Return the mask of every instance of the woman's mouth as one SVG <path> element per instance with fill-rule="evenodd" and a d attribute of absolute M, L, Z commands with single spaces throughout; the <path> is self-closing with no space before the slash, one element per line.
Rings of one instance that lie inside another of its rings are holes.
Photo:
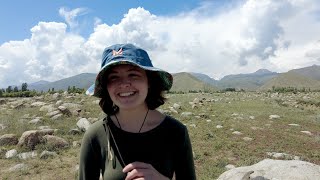
<path fill-rule="evenodd" d="M 133 95 L 137 92 L 132 91 L 130 92 L 124 92 L 117 94 L 121 97 L 128 97 Z"/>

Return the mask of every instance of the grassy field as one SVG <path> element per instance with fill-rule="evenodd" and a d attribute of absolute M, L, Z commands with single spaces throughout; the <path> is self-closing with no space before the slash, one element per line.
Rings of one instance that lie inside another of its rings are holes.
<path fill-rule="evenodd" d="M 300 93 L 294 94 L 256 93 L 235 92 L 231 93 L 210 93 L 168 94 L 168 100 L 166 104 L 160 107 L 161 111 L 174 117 L 184 123 L 188 128 L 193 147 L 197 177 L 201 180 L 215 179 L 226 170 L 225 166 L 231 164 L 237 167 L 251 165 L 267 158 L 272 158 L 266 153 L 271 152 L 285 153 L 289 155 L 283 159 L 290 159 L 297 156 L 302 160 L 320 165 L 320 93 Z M 56 151 L 58 156 L 46 159 L 35 158 L 24 160 L 18 158 L 6 159 L 5 154 L 8 150 L 16 149 L 20 152 L 27 152 L 27 149 L 20 149 L 15 146 L 0 146 L 0 179 L 75 179 L 77 174 L 76 165 L 77 167 L 80 146 L 72 146 L 72 142 L 81 140 L 83 134 L 72 135 L 68 133 L 70 129 L 75 128 L 79 117 L 73 116 L 53 120 L 46 116 L 46 112 L 39 111 L 39 107 L 31 107 L 29 102 L 41 101 L 50 104 L 55 104 L 58 99 L 52 98 L 52 94 L 34 99 L 5 99 L 0 108 L 0 124 L 8 126 L 0 131 L 0 136 L 6 134 L 17 134 L 19 138 L 24 131 L 36 129 L 40 126 L 49 126 L 54 129 L 58 129 L 55 135 L 63 138 L 71 144 L 69 148 L 59 149 L 42 145 L 35 146 L 39 156 L 43 150 Z M 60 101 L 82 104 L 80 116 L 88 118 L 98 118 L 102 117 L 100 109 L 96 102 L 96 98 L 80 95 L 69 96 L 59 98 Z M 12 172 L 7 170 L 18 163 L 23 163 L 27 165 L 28 169 Z M 31 124 L 27 122 L 36 117 L 41 117 L 42 122 L 36 125 Z M 25 106 L 18 109 L 13 109 L 15 101 L 21 101 Z M 176 103 L 180 105 L 181 109 L 176 109 L 177 113 L 169 109 Z M 270 119 L 269 115 L 277 115 L 281 118 Z M 191 112 L 193 115 L 183 116 L 184 112 Z M 301 133 L 308 130 L 311 134 Z"/>

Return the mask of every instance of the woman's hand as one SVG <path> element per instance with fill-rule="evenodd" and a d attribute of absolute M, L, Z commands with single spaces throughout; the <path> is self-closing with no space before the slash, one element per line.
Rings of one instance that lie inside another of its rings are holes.
<path fill-rule="evenodd" d="M 124 180 L 167 180 L 170 179 L 161 174 L 150 164 L 145 163 L 141 162 L 133 162 L 124 167 L 123 172 L 126 173 L 127 173 L 126 179 Z"/>

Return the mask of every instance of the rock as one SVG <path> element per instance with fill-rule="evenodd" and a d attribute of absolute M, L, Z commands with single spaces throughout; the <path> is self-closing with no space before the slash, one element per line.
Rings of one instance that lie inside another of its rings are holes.
<path fill-rule="evenodd" d="M 70 110 L 64 106 L 59 106 L 58 109 L 63 113 L 61 114 L 65 115 L 69 117 L 73 115 L 72 114 Z"/>
<path fill-rule="evenodd" d="M 91 124 L 86 118 L 81 118 L 77 123 L 77 125 L 80 130 L 85 132 L 87 130 Z"/>
<path fill-rule="evenodd" d="M 64 148 L 69 146 L 69 143 L 64 139 L 60 137 L 49 135 L 45 135 L 44 137 L 43 135 L 44 142 L 45 140 L 46 145 L 51 146 L 57 148 Z"/>
<path fill-rule="evenodd" d="M 41 117 L 38 117 L 28 122 L 30 124 L 37 124 L 42 122 L 40 118 Z"/>
<path fill-rule="evenodd" d="M 242 133 L 238 131 L 234 131 L 233 133 L 232 131 L 232 134 L 237 135 L 242 135 Z"/>
<path fill-rule="evenodd" d="M 54 157 L 58 155 L 57 154 L 56 152 L 53 152 L 45 150 L 46 151 L 43 151 L 40 155 L 40 159 L 46 159 L 50 157 Z"/>
<path fill-rule="evenodd" d="M 70 130 L 69 130 L 68 134 L 74 135 L 82 133 L 77 129 L 72 129 Z"/>
<path fill-rule="evenodd" d="M 33 152 L 29 152 L 21 153 L 17 155 L 19 159 L 23 159 L 24 160 L 37 157 L 37 152 L 35 151 L 31 151 Z"/>
<path fill-rule="evenodd" d="M 264 159 L 258 163 L 251 166 L 240 167 L 229 170 L 225 172 L 219 176 L 218 180 L 238 180 L 259 179 L 263 180 L 267 179 L 282 180 L 291 180 L 318 179 L 320 176 L 320 166 L 318 165 L 303 161 L 297 160 L 280 160 Z"/>
<path fill-rule="evenodd" d="M 183 117 L 188 117 L 192 115 L 192 112 L 182 112 L 180 116 Z"/>
<path fill-rule="evenodd" d="M 32 102 L 31 107 L 38 107 L 46 105 L 46 103 L 44 102 L 40 102 L 38 101 L 33 103 Z"/>
<path fill-rule="evenodd" d="M 1 136 L 0 137 L 0 146 L 12 145 L 16 145 L 18 142 L 18 137 L 14 134 L 5 134 Z"/>
<path fill-rule="evenodd" d="M 10 170 L 7 170 L 11 172 L 18 171 L 24 171 L 28 169 L 26 168 L 28 168 L 26 164 L 22 163 L 21 163 L 19 164 L 18 164 L 8 169 Z"/>
<path fill-rule="evenodd" d="M 47 135 L 47 134 L 51 135 L 55 132 L 54 131 L 53 129 L 45 129 L 43 130 L 35 130 L 25 131 L 21 136 L 18 143 L 18 146 L 22 147 L 23 146 L 28 147 L 30 149 L 34 149 L 35 146 L 41 142 L 42 138 L 42 136 Z"/>
<path fill-rule="evenodd" d="M 271 115 L 270 114 L 269 119 L 279 119 L 281 117 L 278 115 Z"/>
<path fill-rule="evenodd" d="M 12 150 L 7 151 L 5 155 L 5 158 L 10 159 L 8 158 L 13 158 L 14 157 L 18 154 L 16 149 L 12 149 Z"/>
<path fill-rule="evenodd" d="M 246 137 L 241 138 L 245 141 L 252 141 L 253 139 L 254 138 Z"/>
<path fill-rule="evenodd" d="M 219 129 L 224 127 L 221 125 L 217 125 L 216 128 Z"/>
<path fill-rule="evenodd" d="M 179 104 L 175 103 L 174 102 L 173 107 L 174 109 L 179 110 L 181 109 L 181 106 Z"/>
<path fill-rule="evenodd" d="M 300 132 L 311 136 L 313 134 L 309 131 L 300 131 Z"/>

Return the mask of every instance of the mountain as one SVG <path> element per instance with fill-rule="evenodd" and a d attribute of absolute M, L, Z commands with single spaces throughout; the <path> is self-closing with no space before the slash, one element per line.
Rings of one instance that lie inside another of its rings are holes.
<path fill-rule="evenodd" d="M 281 73 L 281 74 L 264 69 L 260 69 L 253 73 L 244 74 L 228 75 L 219 80 L 215 80 L 206 75 L 201 73 L 191 72 L 190 73 L 184 72 L 173 74 L 174 81 L 171 91 L 180 91 L 184 92 L 195 91 L 216 91 L 220 89 L 231 88 L 242 89 L 249 91 L 272 89 L 273 86 L 278 87 L 297 87 L 302 88 L 302 87 L 314 89 L 319 89 L 318 84 L 320 80 L 320 66 L 315 65 L 311 66 L 298 69 L 294 69 L 287 72 L 289 74 Z M 28 89 L 34 89 L 38 91 L 48 91 L 48 89 L 63 90 L 67 90 L 68 86 L 87 89 L 95 80 L 96 74 L 90 73 L 83 73 L 78 75 L 63 79 L 54 82 L 42 81 L 28 84 Z"/>
<path fill-rule="evenodd" d="M 67 90 L 69 86 L 72 87 L 74 86 L 78 88 L 82 88 L 86 89 L 95 82 L 96 74 L 92 73 L 83 73 L 78 75 L 77 75 L 67 78 L 52 82 L 31 84 L 28 88 L 28 89 L 33 90 L 33 89 L 37 91 L 47 91 L 50 89 L 54 88 L 54 90 Z"/>
<path fill-rule="evenodd" d="M 174 91 L 177 92 L 181 91 L 182 92 L 197 91 L 201 90 L 202 91 L 217 91 L 218 89 L 218 88 L 213 86 L 198 79 L 196 77 L 189 73 L 185 72 L 183 72 L 179 73 L 173 74 L 173 85 L 170 91 Z"/>
<path fill-rule="evenodd" d="M 260 69 L 256 71 L 257 72 L 246 74 L 228 75 L 224 77 L 218 82 L 218 86 L 221 88 L 231 88 L 242 89 L 252 91 L 256 90 L 261 86 L 271 79 L 277 76 L 278 74 L 279 73 L 268 71 L 270 70 L 264 69 Z"/>
<path fill-rule="evenodd" d="M 313 65 L 311 66 L 298 69 L 294 69 L 290 71 L 292 71 L 300 74 L 312 79 L 319 80 L 320 80 L 320 66 L 317 65 Z"/>
<path fill-rule="evenodd" d="M 214 86 L 218 86 L 218 81 L 212 78 L 205 74 L 199 73 L 191 72 L 189 73 L 198 79 L 206 83 L 210 84 Z"/>
<path fill-rule="evenodd" d="M 320 81 L 319 81 L 303 75 L 299 73 L 296 71 L 291 70 L 286 73 L 283 73 L 272 79 L 260 87 L 259 90 L 263 91 L 267 90 L 271 90 L 274 87 L 294 87 L 298 89 L 306 88 L 306 89 L 310 88 L 311 90 L 320 89 Z"/>

